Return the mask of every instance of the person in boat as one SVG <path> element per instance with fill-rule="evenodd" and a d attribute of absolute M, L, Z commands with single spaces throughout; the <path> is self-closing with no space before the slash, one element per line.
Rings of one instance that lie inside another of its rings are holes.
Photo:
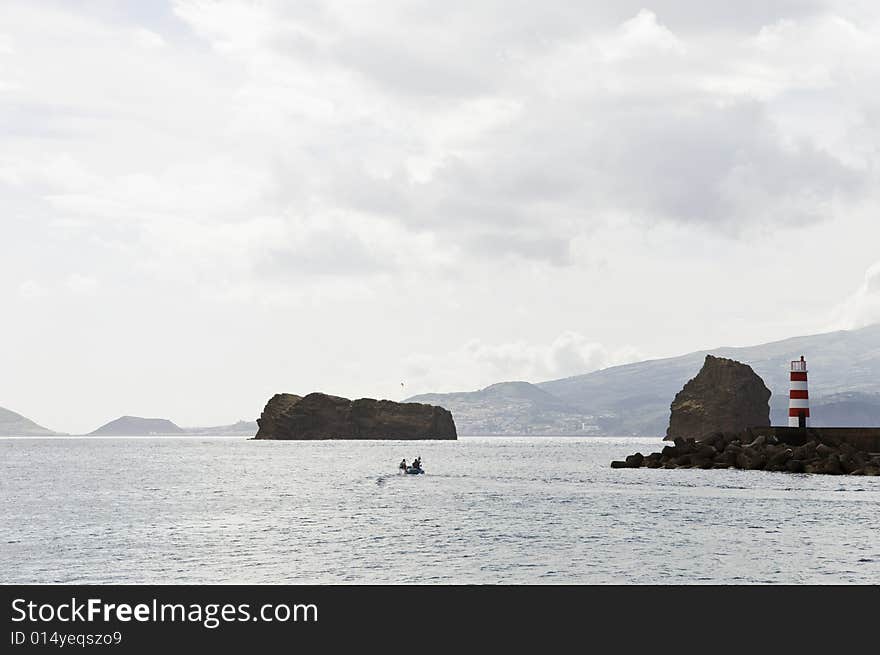
<path fill-rule="evenodd" d="M 413 465 L 412 465 L 415 470 L 421 470 L 421 461 L 420 457 L 418 457 L 413 461 Z"/>
<path fill-rule="evenodd" d="M 405 472 L 407 468 L 407 464 L 405 458 L 400 462 L 399 469 L 403 470 Z"/>

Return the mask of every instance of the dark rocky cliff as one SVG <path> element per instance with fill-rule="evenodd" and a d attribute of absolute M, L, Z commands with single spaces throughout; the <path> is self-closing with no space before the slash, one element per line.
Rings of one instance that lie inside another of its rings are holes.
<path fill-rule="evenodd" d="M 717 432 L 736 432 L 749 428 L 770 425 L 770 410 L 769 401 L 771 393 L 762 380 L 748 365 L 729 359 L 707 355 L 703 365 L 697 376 L 690 380 L 675 397 L 671 405 L 670 421 L 666 436 L 667 441 L 677 437 L 698 439 Z"/>
<path fill-rule="evenodd" d="M 363 399 L 355 400 L 319 393 L 312 393 L 302 397 L 291 394 L 277 394 L 270 399 L 257 422 L 259 427 L 255 439 L 311 440 L 322 439 L 399 439 L 404 440 L 427 439 L 457 439 L 456 429 L 451 412 L 441 407 L 417 403 L 401 403 L 385 400 Z"/>

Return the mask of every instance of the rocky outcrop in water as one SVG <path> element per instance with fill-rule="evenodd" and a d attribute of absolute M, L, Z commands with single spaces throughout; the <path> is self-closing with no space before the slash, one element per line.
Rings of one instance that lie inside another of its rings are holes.
<path fill-rule="evenodd" d="M 291 394 L 277 394 L 270 399 L 257 422 L 259 427 L 255 439 L 309 440 L 326 439 L 390 439 L 413 440 L 436 439 L 457 439 L 457 434 L 452 415 L 448 410 L 438 406 L 416 403 L 399 403 L 387 400 L 363 399 L 353 400 L 321 393 L 312 393 L 302 397 Z"/>
<path fill-rule="evenodd" d="M 665 439 L 671 440 L 677 437 L 697 439 L 716 432 L 736 432 L 749 427 L 770 426 L 770 412 L 769 401 L 771 393 L 762 380 L 749 366 L 734 360 L 707 355 L 703 365 L 697 376 L 687 382 L 672 401 L 669 425 Z"/>
<path fill-rule="evenodd" d="M 638 452 L 620 461 L 611 462 L 611 468 L 660 468 L 673 469 L 682 468 L 721 469 L 730 468 L 798 473 L 840 474 L 880 476 L 880 454 L 862 451 L 845 442 L 831 444 L 812 439 L 799 446 L 786 445 L 771 435 L 756 435 L 751 429 L 738 432 L 718 432 L 702 440 L 676 438 L 672 444 L 646 456 Z"/>

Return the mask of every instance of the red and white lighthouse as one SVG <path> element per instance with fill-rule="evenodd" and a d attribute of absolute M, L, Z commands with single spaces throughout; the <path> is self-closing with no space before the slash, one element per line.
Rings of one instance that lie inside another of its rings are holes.
<path fill-rule="evenodd" d="M 789 427 L 808 427 L 810 414 L 808 390 L 807 369 L 805 359 L 802 355 L 799 360 L 791 361 L 789 413 Z"/>

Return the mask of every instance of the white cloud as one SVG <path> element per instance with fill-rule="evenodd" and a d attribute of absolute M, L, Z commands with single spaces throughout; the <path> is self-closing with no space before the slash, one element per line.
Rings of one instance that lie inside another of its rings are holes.
<path fill-rule="evenodd" d="M 587 373 L 606 367 L 637 361 L 642 358 L 635 348 L 628 346 L 612 349 L 588 339 L 578 332 L 566 331 L 548 343 L 530 343 L 523 340 L 489 345 L 477 339 L 471 340 L 455 351 L 440 355 L 416 354 L 408 356 L 405 363 L 408 389 L 440 391 L 462 390 L 462 380 L 467 380 L 472 389 L 501 381 L 523 380 L 537 382 Z"/>
<path fill-rule="evenodd" d="M 10 55 L 15 52 L 14 48 L 12 44 L 12 40 L 9 35 L 0 33 L 0 55 Z"/>
<path fill-rule="evenodd" d="M 17 77 L 14 71 L 7 62 L 15 52 L 11 38 L 7 35 L 0 33 L 0 93 L 11 92 L 20 88 L 20 81 Z"/>
<path fill-rule="evenodd" d="M 837 327 L 844 329 L 854 329 L 880 322 L 880 260 L 868 268 L 865 273 L 863 281 L 859 288 L 834 311 L 837 318 Z"/>
<path fill-rule="evenodd" d="M 206 53 L 142 26 L 120 28 L 63 12 L 19 6 L 17 29 L 31 46 L 6 56 L 31 79 L 45 79 L 45 87 L 29 86 L 16 97 L 23 109 L 10 117 L 13 131 L 46 130 L 40 149 L 25 141 L 12 143 L 0 162 L 0 178 L 20 187 L 37 215 L 135 225 L 113 237 L 131 240 L 147 260 L 174 251 L 185 276 L 191 261 L 205 260 L 202 246 L 238 229 L 249 234 L 255 220 L 273 220 L 279 227 L 252 250 L 259 270 L 263 253 L 285 251 L 278 234 L 299 235 L 304 223 L 323 223 L 352 276 L 395 265 L 414 244 L 427 243 L 447 261 L 459 255 L 572 265 L 571 244 L 614 214 L 638 223 L 682 222 L 738 235 L 754 226 L 786 226 L 827 219 L 836 209 L 859 201 L 874 178 L 863 139 L 815 138 L 802 122 L 794 133 L 771 100 L 815 85 L 848 88 L 872 78 L 880 47 L 868 29 L 828 13 L 779 20 L 742 36 L 670 28 L 662 12 L 688 27 L 678 9 L 606 9 L 559 2 L 557 18 L 522 6 L 507 8 L 503 25 L 497 19 L 500 3 L 480 3 L 468 12 L 392 2 L 374 6 L 182 1 L 173 3 L 174 15 L 192 29 Z M 40 42 L 64 34 L 69 65 L 60 78 L 39 54 Z M 367 234 L 381 234 L 382 253 L 354 255 L 354 244 L 377 247 Z M 310 260 L 318 277 L 327 270 L 321 256 L 297 258 L 305 275 Z M 174 224 L 194 233 L 190 240 L 175 235 Z M 802 73 L 805 59 L 822 71 Z M 823 43 L 819 56 L 809 52 L 813 42 Z M 860 80 L 840 76 L 844 69 Z"/>
<path fill-rule="evenodd" d="M 92 296 L 96 295 L 98 287 L 98 280 L 92 276 L 75 273 L 68 276 L 64 284 L 70 292 L 76 295 L 83 296 Z"/>
<path fill-rule="evenodd" d="M 18 292 L 20 297 L 26 300 L 33 300 L 46 297 L 48 295 L 48 291 L 44 285 L 34 280 L 26 280 L 19 285 Z"/>
<path fill-rule="evenodd" d="M 162 36 L 153 31 L 142 28 L 138 28 L 133 31 L 133 39 L 138 46 L 148 49 L 160 48 L 166 45 L 165 41 Z"/>
<path fill-rule="evenodd" d="M 665 26 L 659 23 L 657 17 L 653 12 L 643 9 L 633 17 L 623 22 L 612 36 L 600 38 L 597 45 L 605 58 L 609 60 L 625 59 L 641 56 L 654 56 L 665 53 L 684 55 L 687 49 L 684 43 L 670 30 Z"/>
<path fill-rule="evenodd" d="M 634 344 L 650 355 L 788 336 L 829 307 L 876 256 L 880 147 L 880 13 L 875 5 L 817 0 L 738 3 L 549 0 L 545 2 L 390 0 L 379 2 L 179 1 L 135 11 L 124 3 L 41 3 L 7 0 L 0 29 L 0 204 L 0 279 L 11 280 L 13 304 L 48 292 L 52 302 L 30 303 L 9 342 L 36 344 L 2 357 L 34 357 L 49 311 L 64 305 L 77 326 L 126 319 L 119 332 L 157 347 L 135 378 L 194 408 L 195 399 L 164 382 L 155 362 L 173 356 L 166 369 L 208 370 L 218 360 L 155 324 L 156 316 L 186 316 L 195 342 L 210 334 L 231 361 L 225 387 L 204 395 L 204 405 L 235 403 L 256 379 L 266 386 L 310 388 L 318 381 L 343 394 L 374 394 L 378 369 L 423 352 L 425 390 L 473 388 L 507 378 L 546 379 L 626 360 L 615 344 Z M 114 300 L 83 309 L 66 284 L 73 273 L 96 281 L 72 284 Z M 59 341 L 52 361 L 72 371 L 84 369 L 77 349 Z M 809 296 L 778 317 L 779 297 L 802 283 Z M 829 265 L 794 268 L 781 252 L 794 252 Z M 21 376 L 14 387 L 0 387 L 3 403 L 29 388 Z M 93 397 L 135 397 L 118 386 L 98 388 Z M 33 391 L 49 377 L 22 363 Z M 570 325 L 591 336 L 547 338 Z M 190 389 L 204 388 L 194 372 Z"/>

